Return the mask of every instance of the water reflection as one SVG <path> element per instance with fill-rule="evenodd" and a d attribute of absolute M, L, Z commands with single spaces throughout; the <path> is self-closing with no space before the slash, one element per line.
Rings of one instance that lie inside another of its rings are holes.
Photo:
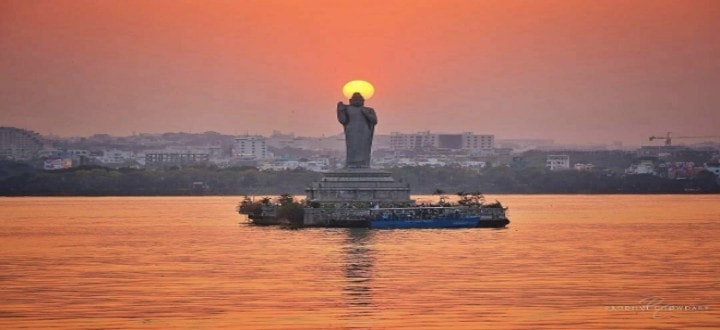
<path fill-rule="evenodd" d="M 375 306 L 372 300 L 372 289 L 371 285 L 372 279 L 373 258 L 372 241 L 372 232 L 365 228 L 351 228 L 347 230 L 347 238 L 343 247 L 343 256 L 345 260 L 345 284 L 343 287 L 343 295 L 348 311 L 348 318 L 356 320 L 366 318 L 375 312 Z"/>
<path fill-rule="evenodd" d="M 662 311 L 656 319 L 653 312 L 612 310 L 606 306 L 636 305 L 641 299 L 657 295 L 670 305 L 711 305 L 720 295 L 717 272 L 720 267 L 720 258 L 708 257 L 720 254 L 720 195 L 517 196 L 506 195 L 500 198 L 514 209 L 511 227 L 501 231 L 478 229 L 456 230 L 409 230 L 321 229 L 283 230 L 271 227 L 237 226 L 238 216 L 233 210 L 238 198 L 219 197 L 55 198 L 0 198 L 0 329 L 150 329 L 339 329 L 584 329 L 713 328 L 720 316 L 716 309 L 697 311 Z"/>

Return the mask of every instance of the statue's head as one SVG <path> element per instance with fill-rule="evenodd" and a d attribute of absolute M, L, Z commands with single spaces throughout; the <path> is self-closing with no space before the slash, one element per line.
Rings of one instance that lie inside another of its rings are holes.
<path fill-rule="evenodd" d="M 364 105 L 364 99 L 362 95 L 360 93 L 356 92 L 355 91 L 349 101 L 351 106 L 356 106 L 360 107 Z"/>

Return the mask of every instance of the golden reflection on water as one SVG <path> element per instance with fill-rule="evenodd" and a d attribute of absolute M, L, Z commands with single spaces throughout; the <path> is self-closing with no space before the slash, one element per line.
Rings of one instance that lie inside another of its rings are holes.
<path fill-rule="evenodd" d="M 331 328 L 539 329 L 672 328 L 712 327 L 720 325 L 718 276 L 720 245 L 720 196 L 700 195 L 528 196 L 492 196 L 510 207 L 511 225 L 505 229 L 422 230 L 319 229 L 290 230 L 251 226 L 235 212 L 238 197 L 0 198 L 0 328 L 100 328 L 135 329 L 196 328 L 306 329 Z M 612 311 L 610 306 L 634 306 L 653 296 L 657 306 L 705 306 L 710 310 L 690 311 Z"/>

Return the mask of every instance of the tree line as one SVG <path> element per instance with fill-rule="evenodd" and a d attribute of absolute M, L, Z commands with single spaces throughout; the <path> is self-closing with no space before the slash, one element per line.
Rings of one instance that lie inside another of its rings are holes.
<path fill-rule="evenodd" d="M 84 166 L 63 170 L 51 171 L 39 170 L 20 163 L 0 162 L 0 196 L 86 196 L 221 195 L 304 194 L 304 190 L 312 182 L 320 179 L 323 174 L 300 169 L 280 171 L 261 171 L 253 167 L 218 168 L 213 166 L 170 167 L 162 169 L 133 169 L 129 168 L 113 169 L 96 166 Z M 438 167 L 420 166 L 388 169 L 396 180 L 410 184 L 413 194 L 431 194 L 439 189 L 451 192 L 468 191 L 481 191 L 485 193 L 543 193 L 554 194 L 675 193 L 692 192 L 715 193 L 720 192 L 716 176 L 709 172 L 702 172 L 692 180 L 675 180 L 649 175 L 628 175 L 599 171 L 592 172 L 562 171 L 554 172 L 538 167 L 529 167 L 518 169 L 503 166 L 481 169 L 474 169 L 458 167 Z"/>

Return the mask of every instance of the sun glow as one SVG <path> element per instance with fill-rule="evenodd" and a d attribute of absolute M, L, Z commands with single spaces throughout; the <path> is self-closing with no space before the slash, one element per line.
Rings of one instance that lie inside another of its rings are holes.
<path fill-rule="evenodd" d="M 373 85 L 366 81 L 362 80 L 353 80 L 345 84 L 343 88 L 343 93 L 346 98 L 351 98 L 352 94 L 356 92 L 360 93 L 363 97 L 366 100 L 370 99 L 374 94 L 374 89 Z"/>

